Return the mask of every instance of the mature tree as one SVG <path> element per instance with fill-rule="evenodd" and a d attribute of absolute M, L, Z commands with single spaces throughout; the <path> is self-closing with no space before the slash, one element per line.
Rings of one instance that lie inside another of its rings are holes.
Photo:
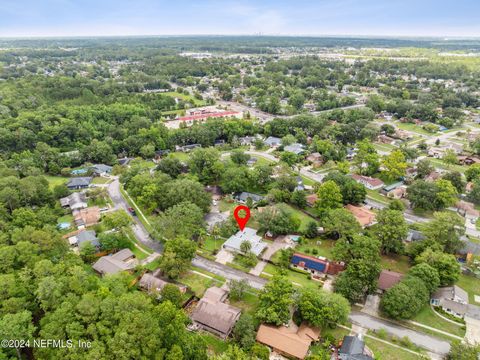
<path fill-rule="evenodd" d="M 246 165 L 248 160 L 250 159 L 250 155 L 246 154 L 243 150 L 237 149 L 231 151 L 230 158 L 232 161 L 234 163 L 238 165 Z"/>
<path fill-rule="evenodd" d="M 467 344 L 460 341 L 456 340 L 452 341 L 450 351 L 446 357 L 447 360 L 477 360 L 480 353 L 480 344 L 471 345 L 473 344 Z"/>
<path fill-rule="evenodd" d="M 361 229 L 360 225 L 355 218 L 350 212 L 343 208 L 339 208 L 328 211 L 326 216 L 321 222 L 322 226 L 323 226 L 326 233 L 329 234 L 335 238 L 339 238 L 344 237 L 349 238 L 354 235 L 360 233 Z"/>
<path fill-rule="evenodd" d="M 302 190 L 295 190 L 292 194 L 290 200 L 291 203 L 296 206 L 302 209 L 306 207 L 307 205 L 306 196 L 306 192 Z"/>
<path fill-rule="evenodd" d="M 300 225 L 300 220 L 296 217 L 284 207 L 280 205 L 264 208 L 262 212 L 258 213 L 257 220 L 260 226 L 260 231 L 269 231 L 275 235 L 291 233 L 296 231 Z"/>
<path fill-rule="evenodd" d="M 198 148 L 193 151 L 190 156 L 189 163 L 190 170 L 193 174 L 197 175 L 200 181 L 205 184 L 209 184 L 213 183 L 218 180 L 223 171 L 223 165 L 220 161 L 220 155 L 217 149 L 211 148 Z"/>
<path fill-rule="evenodd" d="M 261 188 L 264 189 L 272 182 L 273 167 L 270 165 L 257 165 L 249 174 L 249 175 L 253 184 L 255 184 Z"/>
<path fill-rule="evenodd" d="M 446 166 L 456 164 L 458 163 L 457 154 L 451 149 L 447 149 L 444 153 L 442 157 L 442 160 L 448 165 Z"/>
<path fill-rule="evenodd" d="M 425 225 L 424 233 L 428 240 L 441 246 L 445 252 L 454 254 L 458 250 L 462 248 L 463 244 L 460 238 L 465 233 L 465 228 L 462 219 L 457 214 L 450 212 L 438 212 L 434 214 L 434 219 Z"/>
<path fill-rule="evenodd" d="M 309 220 L 304 231 L 305 238 L 306 237 L 311 239 L 318 236 L 318 224 L 317 222 L 313 220 Z"/>
<path fill-rule="evenodd" d="M 454 255 L 444 253 L 440 251 L 436 251 L 431 249 L 432 248 L 427 248 L 424 252 L 415 258 L 415 263 L 419 264 L 424 263 L 429 265 L 438 271 L 439 276 L 440 280 L 440 286 L 446 286 L 451 285 L 459 279 L 461 270 L 460 266 L 456 259 Z"/>
<path fill-rule="evenodd" d="M 254 360 L 249 355 L 236 345 L 229 345 L 226 351 L 223 352 L 219 355 L 215 356 L 210 359 L 217 360 Z"/>
<path fill-rule="evenodd" d="M 293 299 L 292 296 L 294 291 L 293 286 L 287 278 L 276 275 L 265 286 L 258 296 L 259 300 L 258 308 L 255 316 L 261 321 L 279 326 L 288 322 L 290 318 L 290 307 L 293 303 Z"/>
<path fill-rule="evenodd" d="M 333 180 L 328 180 L 321 184 L 317 191 L 318 199 L 314 207 L 322 213 L 331 209 L 341 208 L 342 204 L 342 200 L 343 200 L 340 188 Z"/>
<path fill-rule="evenodd" d="M 180 290 L 177 285 L 171 284 L 166 284 L 162 289 L 160 292 L 161 302 L 167 301 L 171 302 L 175 307 L 179 308 L 182 306 L 183 300 L 183 296 Z"/>
<path fill-rule="evenodd" d="M 438 191 L 436 195 L 437 207 L 442 208 L 446 208 L 454 205 L 458 199 L 457 198 L 457 191 L 450 181 L 444 179 L 440 179 L 435 182 L 437 187 Z"/>
<path fill-rule="evenodd" d="M 240 345 L 243 349 L 248 351 L 255 343 L 256 334 L 254 320 L 250 314 L 246 313 L 241 315 L 235 326 L 233 330 L 233 337 L 236 343 Z"/>
<path fill-rule="evenodd" d="M 388 207 L 388 209 L 393 210 L 399 211 L 403 213 L 405 209 L 405 205 L 401 200 L 397 199 L 393 199 L 390 203 Z"/>
<path fill-rule="evenodd" d="M 153 195 L 159 197 L 159 206 L 160 210 L 165 210 L 175 205 L 185 202 L 189 202 L 196 205 L 205 213 L 209 211 L 211 203 L 211 195 L 205 191 L 203 185 L 195 181 L 187 179 L 182 179 L 169 182 L 165 184 L 163 190 L 159 190 Z"/>
<path fill-rule="evenodd" d="M 371 142 L 367 138 L 356 143 L 358 149 L 354 159 L 355 163 L 360 170 L 361 173 L 365 175 L 371 175 L 377 172 L 380 165 L 379 157 L 375 148 Z"/>
<path fill-rule="evenodd" d="M 445 180 L 440 180 L 435 183 L 421 180 L 415 180 L 408 188 L 407 197 L 411 204 L 412 208 L 416 209 L 416 208 L 424 210 L 439 210 L 443 209 L 447 206 L 450 206 L 455 200 L 456 191 L 449 181 Z"/>
<path fill-rule="evenodd" d="M 472 187 L 470 191 L 467 196 L 467 199 L 477 205 L 479 205 L 480 203 L 480 179 L 477 179 L 473 181 Z"/>
<path fill-rule="evenodd" d="M 428 159 L 423 159 L 419 161 L 417 165 L 417 176 L 421 179 L 425 178 L 426 177 L 435 170 L 431 163 Z"/>
<path fill-rule="evenodd" d="M 133 223 L 132 218 L 123 210 L 118 210 L 120 211 L 111 212 L 107 214 L 103 217 L 102 222 L 107 228 L 112 229 L 119 229 L 127 227 Z"/>
<path fill-rule="evenodd" d="M 439 275 L 437 270 L 426 263 L 421 263 L 414 266 L 409 270 L 408 275 L 412 277 L 417 277 L 423 281 L 430 295 L 439 287 L 440 281 Z"/>
<path fill-rule="evenodd" d="M 156 170 L 164 173 L 167 174 L 173 178 L 177 178 L 182 172 L 183 170 L 183 166 L 180 160 L 172 155 L 168 155 L 168 156 L 162 159 L 157 166 Z"/>
<path fill-rule="evenodd" d="M 316 290 L 309 288 L 304 288 L 301 292 L 298 302 L 298 308 L 301 318 L 314 326 L 323 328 L 326 327 L 336 327 L 337 323 L 343 323 L 347 320 L 350 310 L 350 305 L 346 299 L 342 296 L 337 294 L 331 294 L 321 290 Z"/>
<path fill-rule="evenodd" d="M 403 242 L 406 238 L 408 233 L 408 227 L 406 223 L 402 212 L 394 210 L 384 209 L 377 214 L 377 223 L 372 230 L 374 235 L 380 241 L 383 254 L 397 253 L 401 253 L 403 249 Z"/>
<path fill-rule="evenodd" d="M 332 171 L 324 178 L 324 182 L 332 180 L 340 187 L 342 195 L 343 204 L 358 204 L 364 201 L 366 197 L 366 188 L 362 184 L 358 183 L 350 177 L 345 175 L 338 171 Z"/>
<path fill-rule="evenodd" d="M 474 164 L 472 165 L 466 169 L 465 174 L 467 181 L 472 181 L 476 180 L 480 178 L 480 164 Z"/>
<path fill-rule="evenodd" d="M 388 155 L 384 158 L 382 163 L 384 170 L 381 171 L 387 179 L 391 181 L 398 179 L 405 175 L 406 171 L 407 165 L 404 154 L 399 150 L 394 150 Z"/>
<path fill-rule="evenodd" d="M 428 301 L 429 295 L 428 291 L 423 281 L 416 277 L 407 276 L 407 277 L 388 290 L 383 296 L 380 305 L 383 312 L 394 319 L 410 319 L 420 311 Z"/>
<path fill-rule="evenodd" d="M 232 300 L 240 300 L 244 297 L 245 293 L 249 291 L 250 287 L 247 280 L 245 279 L 242 279 L 238 280 L 231 280 L 228 285 L 230 290 L 230 291 L 229 295 Z"/>
<path fill-rule="evenodd" d="M 455 188 L 458 194 L 459 193 L 463 193 L 465 189 L 465 182 L 461 173 L 457 171 L 452 171 L 442 176 L 442 179 L 449 181 Z"/>
<path fill-rule="evenodd" d="M 292 166 L 297 163 L 300 159 L 300 157 L 294 153 L 286 151 L 285 151 L 281 153 L 280 158 L 281 160 L 290 166 Z"/>
<path fill-rule="evenodd" d="M 178 237 L 182 237 L 190 239 L 199 233 L 203 227 L 204 223 L 202 210 L 195 204 L 188 202 L 182 202 L 171 207 L 162 214 L 159 217 L 154 223 L 154 230 L 164 239 L 172 239 Z"/>
<path fill-rule="evenodd" d="M 33 336 L 35 331 L 35 327 L 32 322 L 32 315 L 30 311 L 24 310 L 14 314 L 7 314 L 3 316 L 0 320 L 0 338 L 6 340 L 14 340 L 33 341 Z M 15 347 L 19 360 L 21 357 L 21 347 Z M 1 346 L 3 347 L 8 349 L 8 346 Z"/>
<path fill-rule="evenodd" d="M 248 189 L 250 183 L 249 179 L 249 171 L 244 167 L 234 166 L 236 167 L 229 167 L 222 173 L 221 178 L 220 184 L 222 189 L 225 193 L 231 193 L 243 191 Z"/>
<path fill-rule="evenodd" d="M 179 238 L 178 239 L 166 241 L 164 253 L 160 261 L 159 267 L 169 278 L 176 279 L 188 269 L 196 251 L 196 244 L 191 240 Z"/>

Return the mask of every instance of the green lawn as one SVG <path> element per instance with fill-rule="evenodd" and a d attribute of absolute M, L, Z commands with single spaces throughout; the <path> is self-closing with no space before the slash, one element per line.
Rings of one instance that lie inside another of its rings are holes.
<path fill-rule="evenodd" d="M 365 343 L 372 351 L 374 353 L 375 359 L 380 360 L 416 360 L 422 358 L 419 356 L 411 353 L 404 350 L 400 349 L 370 338 L 365 336 Z"/>
<path fill-rule="evenodd" d="M 382 151 L 389 152 L 395 149 L 397 149 L 397 147 L 393 145 L 389 144 L 377 143 L 373 143 L 373 145 L 377 150 Z"/>
<path fill-rule="evenodd" d="M 203 100 L 196 99 L 194 96 L 176 92 L 172 91 L 173 92 L 166 92 L 162 93 L 162 95 L 174 97 L 184 99 L 182 100 L 187 101 L 193 104 L 195 105 L 193 106 L 205 106 L 206 104 L 207 103 Z"/>
<path fill-rule="evenodd" d="M 461 324 L 457 325 L 454 324 L 442 319 L 442 318 L 435 314 L 433 309 L 428 304 L 411 320 L 455 335 L 462 337 L 465 335 L 465 329 Z"/>
<path fill-rule="evenodd" d="M 480 295 L 480 279 L 476 278 L 472 276 L 461 274 L 459 280 L 456 284 L 457 285 L 469 293 L 469 301 L 471 304 L 475 304 L 474 297 L 474 295 Z"/>
<path fill-rule="evenodd" d="M 201 298 L 207 288 L 214 286 L 220 286 L 223 284 L 219 280 L 213 279 L 208 278 L 198 274 L 190 272 L 181 277 L 178 282 L 188 286 L 195 294 L 197 297 Z"/>
<path fill-rule="evenodd" d="M 189 156 L 188 153 L 180 152 L 173 152 L 168 155 L 170 155 L 177 159 L 181 161 L 187 162 L 189 160 Z"/>
<path fill-rule="evenodd" d="M 211 334 L 204 332 L 202 332 L 199 336 L 204 340 L 207 345 L 207 348 L 210 355 L 219 355 L 226 351 L 229 345 L 228 342 L 224 341 L 217 337 Z"/>
<path fill-rule="evenodd" d="M 112 181 L 111 180 L 111 179 L 103 177 L 94 177 L 92 183 L 95 184 L 106 184 Z"/>
<path fill-rule="evenodd" d="M 211 253 L 216 250 L 219 250 L 224 242 L 225 242 L 225 239 L 219 237 L 218 236 L 216 240 L 214 236 L 209 236 L 204 240 L 202 245 L 200 248 L 207 251 Z"/>
<path fill-rule="evenodd" d="M 63 216 L 58 218 L 57 220 L 57 224 L 64 223 L 72 223 L 74 219 L 72 215 L 71 214 L 67 214 Z"/>
<path fill-rule="evenodd" d="M 44 176 L 47 180 L 49 182 L 49 186 L 51 189 L 58 185 L 65 184 L 69 179 L 68 177 L 56 176 L 50 176 L 44 175 Z"/>
<path fill-rule="evenodd" d="M 306 229 L 307 225 L 310 221 L 314 219 L 300 210 L 291 206 L 291 205 L 286 204 L 282 204 L 283 207 L 289 212 L 293 214 L 298 218 L 300 219 L 301 223 L 299 229 L 300 233 Z"/>
<path fill-rule="evenodd" d="M 286 273 L 287 278 L 296 286 L 321 288 L 323 287 L 322 283 L 314 280 L 308 279 L 308 274 L 295 271 L 288 269 Z M 277 275 L 279 268 L 275 265 L 268 263 L 263 271 L 264 272 L 271 275 Z M 263 276 L 267 279 L 271 277 Z"/>
<path fill-rule="evenodd" d="M 407 256 L 393 255 L 382 255 L 381 260 L 381 265 L 382 269 L 384 269 L 398 272 L 403 273 L 407 273 L 410 267 L 409 261 Z"/>
<path fill-rule="evenodd" d="M 297 245 L 295 251 L 309 255 L 316 256 L 322 256 L 332 260 L 332 251 L 336 241 L 330 240 L 326 240 L 319 238 L 315 239 L 305 239 L 302 244 Z"/>
<path fill-rule="evenodd" d="M 387 204 L 391 201 L 388 197 L 381 195 L 378 191 L 374 190 L 366 189 L 367 195 L 370 198 L 378 202 L 382 203 Z"/>
<path fill-rule="evenodd" d="M 245 293 L 242 300 L 235 301 L 231 299 L 230 300 L 230 304 L 236 307 L 241 308 L 243 313 L 248 313 L 253 316 L 255 312 L 259 302 L 258 295 L 255 291 L 255 293 L 251 292 L 253 293 Z"/>
<path fill-rule="evenodd" d="M 418 133 L 419 134 L 431 136 L 433 136 L 436 134 L 432 133 L 431 133 L 425 130 L 420 126 L 412 123 L 409 123 L 395 122 L 395 125 L 400 129 Z"/>
<path fill-rule="evenodd" d="M 460 165 L 452 164 L 447 164 L 443 162 L 443 161 L 439 159 L 429 158 L 429 160 L 431 164 L 438 168 L 446 170 L 454 171 L 458 171 L 459 172 L 464 173 L 468 168 L 469 167 Z"/>
<path fill-rule="evenodd" d="M 219 209 L 221 212 L 230 211 L 231 211 L 235 208 L 237 204 L 232 200 L 232 202 L 230 202 L 225 198 L 219 201 L 218 202 Z"/>

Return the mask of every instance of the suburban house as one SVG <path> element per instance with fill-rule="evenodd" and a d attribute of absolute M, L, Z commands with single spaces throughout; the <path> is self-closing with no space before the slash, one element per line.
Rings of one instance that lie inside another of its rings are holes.
<path fill-rule="evenodd" d="M 472 203 L 461 200 L 456 203 L 457 212 L 466 219 L 470 221 L 474 225 L 480 216 L 480 212 L 479 211 L 475 209 L 475 205 Z"/>
<path fill-rule="evenodd" d="M 356 181 L 361 184 L 365 186 L 368 189 L 372 190 L 376 190 L 382 188 L 384 185 L 383 181 L 377 178 L 374 178 L 357 174 L 353 174 L 351 177 Z"/>
<path fill-rule="evenodd" d="M 389 136 L 382 134 L 378 136 L 376 140 L 380 143 L 383 144 L 388 144 L 392 145 L 396 143 L 396 139 L 393 138 Z"/>
<path fill-rule="evenodd" d="M 68 238 L 69 244 L 74 247 L 78 247 L 80 250 L 85 244 L 89 243 L 91 244 L 98 249 L 100 248 L 100 244 L 96 236 L 96 232 L 93 230 L 83 230 L 72 236 Z"/>
<path fill-rule="evenodd" d="M 446 312 L 459 318 L 463 318 L 467 311 L 468 305 L 468 293 L 464 290 L 456 285 L 452 286 L 439 288 L 431 297 L 430 303 L 434 306 L 439 306 Z"/>
<path fill-rule="evenodd" d="M 295 268 L 310 272 L 314 278 L 326 274 L 333 275 L 337 274 L 345 268 L 345 264 L 341 262 L 331 262 L 327 259 L 323 257 L 315 257 L 298 253 L 294 253 L 291 259 L 291 266 Z"/>
<path fill-rule="evenodd" d="M 407 187 L 403 185 L 402 186 L 395 188 L 387 192 L 386 196 L 392 199 L 400 200 L 401 199 L 405 197 L 407 193 Z"/>
<path fill-rule="evenodd" d="M 401 281 L 404 275 L 400 273 L 392 271 L 386 270 L 382 270 L 379 276 L 378 283 L 378 288 L 382 293 L 386 291 L 394 286 Z"/>
<path fill-rule="evenodd" d="M 404 240 L 407 242 L 412 242 L 421 241 L 425 239 L 425 236 L 422 232 L 417 230 L 409 229 L 408 231 L 407 238 Z"/>
<path fill-rule="evenodd" d="M 247 160 L 247 164 L 245 164 L 249 167 L 252 167 L 257 163 L 258 159 L 254 157 L 251 157 L 251 158 Z"/>
<path fill-rule="evenodd" d="M 146 272 L 141 278 L 139 282 L 140 289 L 141 288 L 149 293 L 156 293 L 161 292 L 165 285 L 170 284 L 174 285 L 178 287 L 181 293 L 185 293 L 188 287 L 181 285 L 173 284 L 166 281 L 157 277 L 155 273 L 154 274 Z"/>
<path fill-rule="evenodd" d="M 301 191 L 305 190 L 305 186 L 303 182 L 303 180 L 301 176 L 297 176 L 296 179 L 297 184 L 294 190 L 297 191 Z"/>
<path fill-rule="evenodd" d="M 251 247 L 250 251 L 258 256 L 264 251 L 267 246 L 267 244 L 263 241 L 261 237 L 256 234 L 256 230 L 248 227 L 246 227 L 243 231 L 239 231 L 226 240 L 222 247 L 227 250 L 236 253 L 243 253 L 241 249 L 241 244 L 246 241 L 250 243 Z"/>
<path fill-rule="evenodd" d="M 84 189 L 89 187 L 91 183 L 93 178 L 91 177 L 74 177 L 69 180 L 66 186 L 69 190 L 73 190 Z"/>
<path fill-rule="evenodd" d="M 239 137 L 238 140 L 241 146 L 245 146 L 253 144 L 256 139 L 256 137 L 252 136 L 246 136 L 244 137 Z"/>
<path fill-rule="evenodd" d="M 107 275 L 116 274 L 122 271 L 126 271 L 134 269 L 137 263 L 135 256 L 131 250 L 127 248 L 128 249 L 123 249 L 112 255 L 103 256 L 92 265 L 93 269 L 102 275 Z"/>
<path fill-rule="evenodd" d="M 457 157 L 459 164 L 469 166 L 475 164 L 480 163 L 480 159 L 478 157 L 474 156 L 457 156 Z"/>
<path fill-rule="evenodd" d="M 351 204 L 349 204 L 345 206 L 346 211 L 347 210 L 353 215 L 363 228 L 366 227 L 373 225 L 375 223 L 376 215 L 375 213 L 367 209 L 366 207 L 362 206 L 355 206 Z"/>
<path fill-rule="evenodd" d="M 268 138 L 264 140 L 264 144 L 270 147 L 277 147 L 281 145 L 281 139 L 276 137 L 270 136 Z"/>
<path fill-rule="evenodd" d="M 258 330 L 256 338 L 258 342 L 268 346 L 275 352 L 281 355 L 296 359 L 304 359 L 308 354 L 311 343 L 319 340 L 320 334 L 320 330 L 317 328 L 310 327 L 303 322 L 299 327 L 293 326 L 288 327 L 284 326 L 277 327 L 268 325 L 261 324 Z"/>
<path fill-rule="evenodd" d="M 433 182 L 441 178 L 441 173 L 437 171 L 432 171 L 424 180 L 428 182 Z"/>
<path fill-rule="evenodd" d="M 373 360 L 373 354 L 365 345 L 363 340 L 357 336 L 348 335 L 343 338 L 340 348 L 336 351 L 332 359 L 343 360 Z"/>
<path fill-rule="evenodd" d="M 228 337 L 241 314 L 241 309 L 237 308 L 225 303 L 228 295 L 227 291 L 218 287 L 211 287 L 205 291 L 204 295 L 193 311 L 190 317 L 195 325 L 204 330 L 212 333 L 224 339 Z"/>
<path fill-rule="evenodd" d="M 190 145 L 178 146 L 178 144 L 175 148 L 176 151 L 187 152 L 189 152 L 197 148 L 201 148 L 203 146 L 200 144 L 188 144 Z"/>
<path fill-rule="evenodd" d="M 459 144 L 453 143 L 449 143 L 444 146 L 440 147 L 431 147 L 428 151 L 428 156 L 436 158 L 440 158 L 449 150 L 453 151 L 454 153 L 458 155 L 462 153 L 463 151 L 463 146 Z"/>
<path fill-rule="evenodd" d="M 111 174 L 112 170 L 112 166 L 107 165 L 103 164 L 95 164 L 89 169 L 91 169 L 94 176 L 103 176 Z"/>
<path fill-rule="evenodd" d="M 87 202 L 85 193 L 81 192 L 75 192 L 70 195 L 66 197 L 60 199 L 60 203 L 63 208 L 70 208 L 71 211 L 87 208 Z"/>
<path fill-rule="evenodd" d="M 311 207 L 313 207 L 318 199 L 318 196 L 315 192 L 314 194 L 310 194 L 306 196 L 307 205 Z"/>
<path fill-rule="evenodd" d="M 97 224 L 99 221 L 101 216 L 100 213 L 100 208 L 96 206 L 90 207 L 83 209 L 73 211 L 72 214 L 74 218 L 75 223 L 78 228 L 83 228 L 91 226 Z"/>
<path fill-rule="evenodd" d="M 317 168 L 322 166 L 323 164 L 323 157 L 320 153 L 316 152 L 307 156 L 306 159 L 312 166 L 312 167 Z"/>
<path fill-rule="evenodd" d="M 286 152 L 294 153 L 295 155 L 299 155 L 305 152 L 305 147 L 303 144 L 297 143 L 293 143 L 293 144 L 285 146 L 284 149 L 285 153 Z"/>
<path fill-rule="evenodd" d="M 252 193 L 246 192 L 242 192 L 234 194 L 234 200 L 240 203 L 245 204 L 246 204 L 248 199 L 250 198 L 253 203 L 259 202 L 260 201 L 264 199 L 264 197 L 260 195 Z"/>

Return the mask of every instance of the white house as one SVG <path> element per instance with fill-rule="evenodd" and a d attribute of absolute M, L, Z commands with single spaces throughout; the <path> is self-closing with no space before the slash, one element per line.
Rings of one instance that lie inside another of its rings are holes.
<path fill-rule="evenodd" d="M 241 244 L 245 241 L 249 242 L 251 246 L 251 252 L 258 256 L 262 253 L 267 246 L 267 244 L 263 241 L 261 237 L 256 234 L 256 230 L 251 228 L 246 227 L 243 231 L 239 231 L 234 235 L 233 235 L 223 244 L 223 248 L 229 251 L 236 253 L 242 253 L 241 248 Z"/>

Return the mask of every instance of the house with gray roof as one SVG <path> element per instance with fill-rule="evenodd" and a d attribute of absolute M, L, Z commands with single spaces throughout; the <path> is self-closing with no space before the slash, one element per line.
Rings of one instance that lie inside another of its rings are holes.
<path fill-rule="evenodd" d="M 211 287 L 205 291 L 205 293 L 190 316 L 195 326 L 214 334 L 224 339 L 228 337 L 241 314 L 241 309 L 235 307 L 225 303 L 228 293 L 226 290 L 218 287 Z"/>
<path fill-rule="evenodd" d="M 269 136 L 268 138 L 264 140 L 264 144 L 270 147 L 277 147 L 281 145 L 281 139 L 277 137 Z"/>
<path fill-rule="evenodd" d="M 264 197 L 260 195 L 252 193 L 246 192 L 242 192 L 234 194 L 234 200 L 235 200 L 240 203 L 245 204 L 249 198 L 250 198 L 253 203 L 259 202 L 260 201 L 264 199 Z"/>
<path fill-rule="evenodd" d="M 229 251 L 236 253 L 243 253 L 241 249 L 241 244 L 246 241 L 250 243 L 251 247 L 250 251 L 258 256 L 264 251 L 267 246 L 267 244 L 263 241 L 261 237 L 256 234 L 256 230 L 248 227 L 246 227 L 243 231 L 239 231 L 234 235 L 233 235 L 223 244 L 223 248 Z"/>
<path fill-rule="evenodd" d="M 96 236 L 96 232 L 93 230 L 84 230 L 82 231 L 81 231 L 75 235 L 68 238 L 69 244 L 72 246 L 80 248 L 86 244 L 89 243 L 93 245 L 95 247 L 99 249 L 101 245 L 100 244 Z"/>
<path fill-rule="evenodd" d="M 335 358 L 342 360 L 374 360 L 370 352 L 365 346 L 365 342 L 357 336 L 353 336 L 349 335 L 344 337 L 341 346 L 338 350 L 337 357 Z"/>
<path fill-rule="evenodd" d="M 93 179 L 92 177 L 74 177 L 69 180 L 67 184 L 67 188 L 71 190 L 75 190 L 84 189 L 89 187 Z"/>
<path fill-rule="evenodd" d="M 87 208 L 88 207 L 85 193 L 81 192 L 75 192 L 70 195 L 66 197 L 60 199 L 61 206 L 65 208 L 69 207 L 71 211 Z"/>
<path fill-rule="evenodd" d="M 116 253 L 101 257 L 98 261 L 93 264 L 93 269 L 102 275 L 107 275 L 116 274 L 122 271 L 126 271 L 134 269 L 137 264 L 134 253 L 129 249 L 123 249 Z"/>
<path fill-rule="evenodd" d="M 439 288 L 431 297 L 430 301 L 431 305 L 440 307 L 446 312 L 459 318 L 463 318 L 468 308 L 468 293 L 457 285 L 452 286 Z"/>
<path fill-rule="evenodd" d="M 95 164 L 90 168 L 95 176 L 101 176 L 110 174 L 112 170 L 112 166 L 107 165 L 103 164 Z"/>
<path fill-rule="evenodd" d="M 295 155 L 299 155 L 305 152 L 305 148 L 303 144 L 297 143 L 293 143 L 293 144 L 285 146 L 284 149 L 285 153 L 286 152 L 294 153 Z"/>

